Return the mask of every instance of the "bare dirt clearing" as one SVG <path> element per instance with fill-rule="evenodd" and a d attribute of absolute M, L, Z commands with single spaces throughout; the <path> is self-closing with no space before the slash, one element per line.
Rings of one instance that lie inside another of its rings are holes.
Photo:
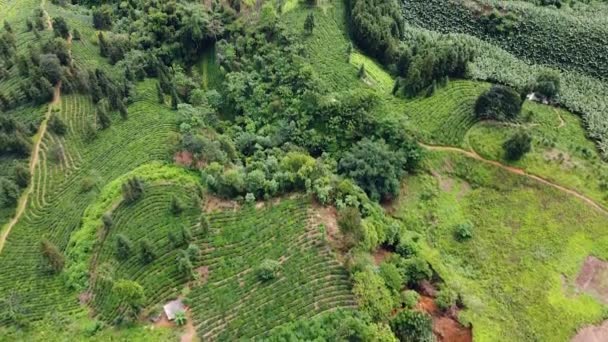
<path fill-rule="evenodd" d="M 576 279 L 576 288 L 580 291 L 588 293 L 596 297 L 605 303 L 608 303 L 608 262 L 599 259 L 593 256 L 588 256 L 585 261 Z M 608 335 L 606 339 L 608 341 Z"/>

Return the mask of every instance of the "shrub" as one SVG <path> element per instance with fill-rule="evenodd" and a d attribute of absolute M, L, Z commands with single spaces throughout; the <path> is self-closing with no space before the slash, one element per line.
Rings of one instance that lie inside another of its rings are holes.
<path fill-rule="evenodd" d="M 454 230 L 454 235 L 456 239 L 457 240 L 462 242 L 471 239 L 473 236 L 473 227 L 472 223 L 468 222 L 457 224 Z"/>
<path fill-rule="evenodd" d="M 505 158 L 508 160 L 513 161 L 521 159 L 523 155 L 530 151 L 532 138 L 528 133 L 521 131 L 514 134 L 511 138 L 504 142 L 503 147 L 505 154 Z"/>
<path fill-rule="evenodd" d="M 206 236 L 209 232 L 211 227 L 210 222 L 207 216 L 208 215 L 202 214 L 199 219 L 199 225 L 203 236 Z"/>
<path fill-rule="evenodd" d="M 477 99 L 475 106 L 475 113 L 479 119 L 491 119 L 501 121 L 516 119 L 521 111 L 522 101 L 519 94 L 511 88 L 504 86 L 494 85 Z"/>
<path fill-rule="evenodd" d="M 400 240 L 396 247 L 396 253 L 405 258 L 409 258 L 417 255 L 418 253 L 418 246 L 412 239 L 407 238 Z"/>
<path fill-rule="evenodd" d="M 434 341 L 432 330 L 432 319 L 428 314 L 417 311 L 407 310 L 402 311 L 390 321 L 390 327 L 399 340 L 405 342 L 430 342 Z"/>
<path fill-rule="evenodd" d="M 187 248 L 186 251 L 190 260 L 195 261 L 199 261 L 201 257 L 201 253 L 200 249 L 196 244 L 190 243 Z"/>
<path fill-rule="evenodd" d="M 265 281 L 271 280 L 277 277 L 278 272 L 280 269 L 280 263 L 277 261 L 268 259 L 264 259 L 261 264 L 257 267 L 256 272 L 257 275 L 260 280 Z"/>
<path fill-rule="evenodd" d="M 175 313 L 175 322 L 178 326 L 182 326 L 186 324 L 187 323 L 187 319 L 185 311 L 181 310 Z"/>
<path fill-rule="evenodd" d="M 31 178 L 31 174 L 28 167 L 25 165 L 20 163 L 15 166 L 14 171 L 14 175 L 15 181 L 18 186 L 22 188 L 24 188 L 28 186 Z"/>

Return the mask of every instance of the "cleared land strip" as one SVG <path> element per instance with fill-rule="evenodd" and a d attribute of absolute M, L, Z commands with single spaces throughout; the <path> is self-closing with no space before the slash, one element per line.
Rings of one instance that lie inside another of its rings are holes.
<path fill-rule="evenodd" d="M 432 151 L 455 152 L 476 160 L 492 165 L 512 173 L 529 178 L 546 185 L 550 186 L 568 194 L 578 198 L 605 214 L 608 215 L 608 210 L 604 207 L 585 195 L 575 190 L 567 188 L 544 178 L 529 173 L 522 169 L 506 165 L 503 164 L 497 161 L 485 159 L 473 151 L 465 150 L 460 148 L 448 146 L 430 145 L 419 142 L 420 146 Z"/>

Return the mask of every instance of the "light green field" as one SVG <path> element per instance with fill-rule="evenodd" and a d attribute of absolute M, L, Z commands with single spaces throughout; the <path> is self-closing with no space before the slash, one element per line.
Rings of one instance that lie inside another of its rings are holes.
<path fill-rule="evenodd" d="M 605 229 L 607 215 L 589 207 L 584 203 L 564 193 L 490 166 L 484 166 L 465 158 L 446 154 L 432 154 L 425 168 L 436 176 L 423 173 L 407 180 L 396 213 L 408 226 L 426 237 L 427 245 L 422 252 L 447 284 L 462 294 L 466 308 L 460 315 L 462 321 L 472 323 L 475 341 L 564 341 L 569 339 L 580 326 L 598 321 L 605 317 L 605 306 L 587 295 L 574 293 L 573 283 L 585 257 L 592 254 L 602 258 L 608 258 L 608 233 Z M 465 243 L 457 242 L 454 237 L 454 226 L 467 221 L 474 223 L 473 238 Z"/>

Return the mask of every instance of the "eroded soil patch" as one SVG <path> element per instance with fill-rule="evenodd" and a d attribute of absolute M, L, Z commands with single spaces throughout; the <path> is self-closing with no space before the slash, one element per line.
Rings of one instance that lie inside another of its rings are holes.
<path fill-rule="evenodd" d="M 608 262 L 604 261 L 593 256 L 588 256 L 585 261 L 576 279 L 576 286 L 577 290 L 585 292 L 594 296 L 601 300 L 603 302 L 608 304 Z M 608 337 L 603 341 L 608 341 Z"/>
<path fill-rule="evenodd" d="M 464 326 L 457 321 L 456 316 L 457 318 L 458 309 L 456 308 L 443 312 L 437 308 L 434 298 L 422 295 L 420 298 L 417 308 L 422 311 L 426 312 L 432 317 L 433 323 L 433 331 L 437 342 L 473 342 L 472 329 Z"/>
<path fill-rule="evenodd" d="M 580 330 L 571 340 L 571 342 L 603 342 L 608 341 L 608 321 L 604 321 L 601 325 L 597 326 L 588 326 Z"/>

